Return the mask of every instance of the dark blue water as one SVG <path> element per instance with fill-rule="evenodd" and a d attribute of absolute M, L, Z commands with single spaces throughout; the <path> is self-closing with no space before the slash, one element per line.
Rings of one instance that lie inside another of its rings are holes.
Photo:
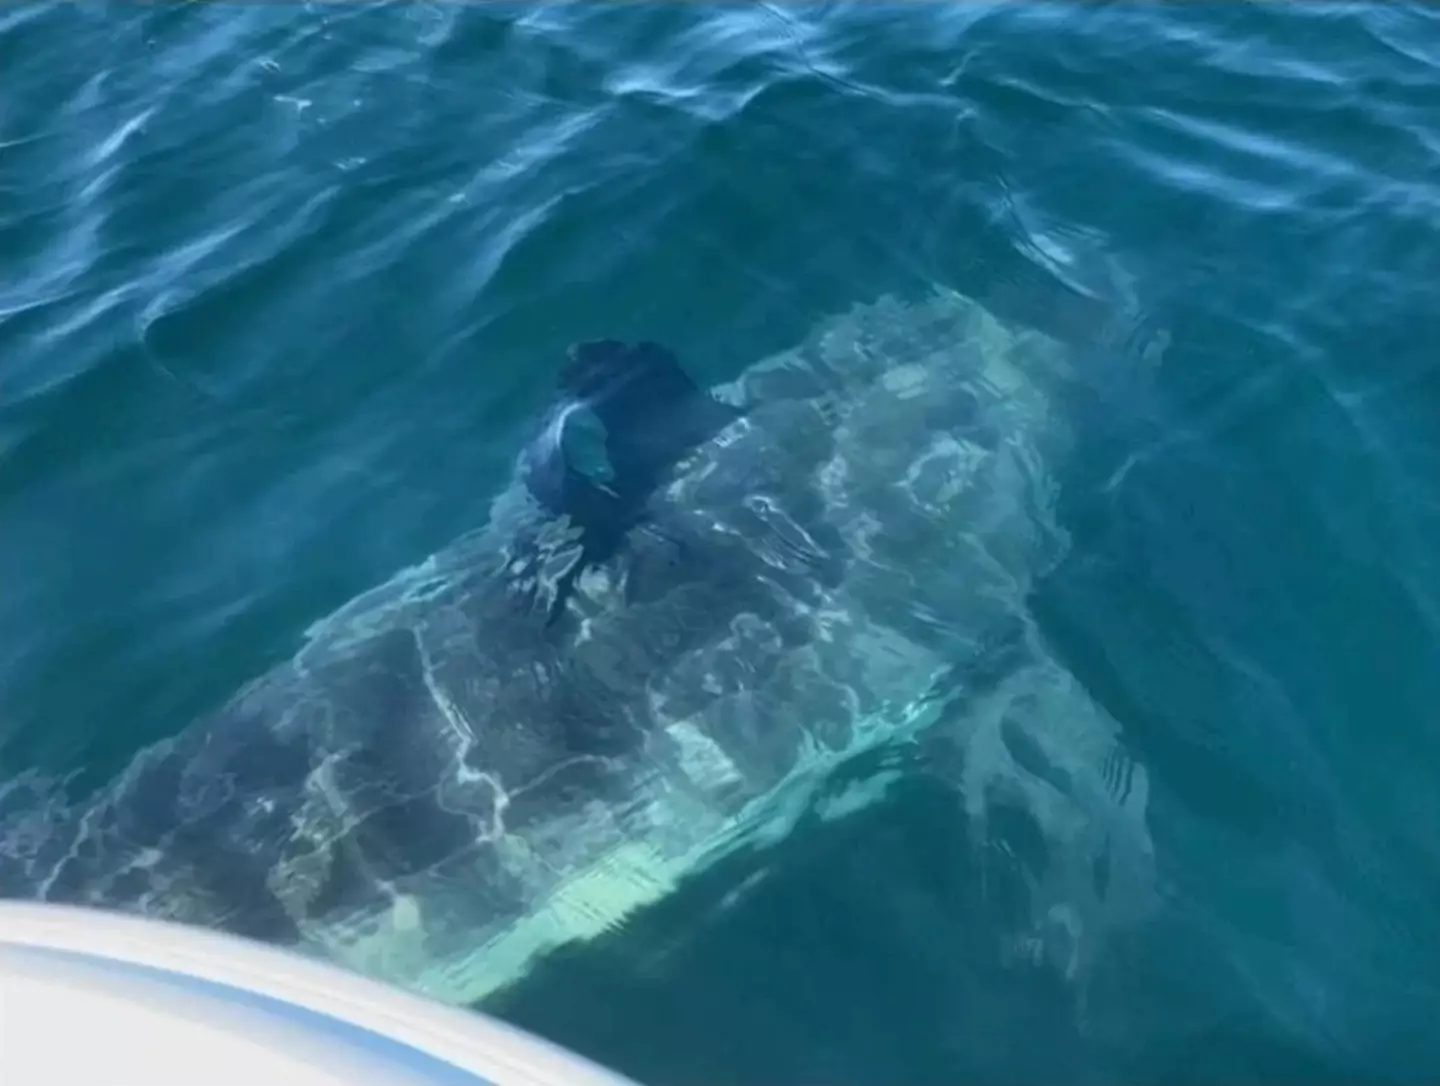
<path fill-rule="evenodd" d="M 1440 466 L 1435 255 L 1440 248 L 1440 15 L 1424 4 L 239 4 L 147 5 L 10 4 L 0 23 L 0 768 L 7 811 L 41 802 L 32 782 L 68 776 L 77 799 L 295 649 L 309 623 L 479 523 L 544 409 L 568 343 L 609 336 L 666 342 L 699 377 L 725 379 L 855 304 L 944 283 L 1062 335 L 1087 318 L 1054 284 L 1059 252 L 1123 271 L 1142 323 L 1171 337 L 1161 368 L 1096 376 L 1072 406 L 1080 442 L 1059 489 L 1070 550 L 1028 603 L 1056 656 L 1114 719 L 1147 784 L 1159 906 L 1109 941 L 1083 985 L 1007 957 L 994 935 L 1011 910 L 950 795 L 923 772 L 851 820 L 806 823 L 763 857 L 741 853 L 603 939 L 560 953 L 490 1008 L 652 1083 L 1229 1082 L 1425 1082 L 1440 1064 L 1440 731 Z"/>

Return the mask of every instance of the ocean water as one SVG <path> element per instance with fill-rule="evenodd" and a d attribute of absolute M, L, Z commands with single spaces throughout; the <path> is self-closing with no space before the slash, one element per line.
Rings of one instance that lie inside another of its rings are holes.
<path fill-rule="evenodd" d="M 1059 283 L 1119 290 L 1135 322 L 1169 337 L 1162 365 L 1138 371 L 1099 351 L 1074 409 L 1079 443 L 1057 492 L 1069 550 L 1030 594 L 1026 609 L 1063 665 L 1114 721 L 1146 783 L 1156 902 L 1100 950 L 1081 983 L 997 937 L 1018 908 L 994 852 L 1023 850 L 1024 827 L 979 842 L 924 759 L 877 805 L 839 822 L 809 818 L 764 854 L 742 851 L 601 938 L 561 952 L 485 1007 L 651 1083 L 1430 1082 L 1440 1061 L 1440 730 L 1440 457 L 1434 257 L 1440 237 L 1440 14 L 1426 4 L 596 3 L 121 4 L 11 3 L 0 22 L 0 779 L 8 818 L 57 778 L 79 798 L 295 650 L 310 623 L 479 524 L 545 409 L 569 343 L 607 337 L 665 342 L 699 378 L 723 381 L 854 305 L 943 285 L 1008 307 L 1061 336 L 1089 318 Z"/>

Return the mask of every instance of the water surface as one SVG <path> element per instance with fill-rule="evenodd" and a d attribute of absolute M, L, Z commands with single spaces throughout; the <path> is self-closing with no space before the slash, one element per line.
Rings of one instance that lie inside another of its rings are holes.
<path fill-rule="evenodd" d="M 137 5 L 11 5 L 0 18 L 7 91 L 0 112 L 0 759 L 10 807 L 34 801 L 23 774 L 67 775 L 79 796 L 293 650 L 308 623 L 481 521 L 573 341 L 606 336 L 664 341 L 700 376 L 721 380 L 855 303 L 942 282 L 1062 328 L 1079 319 L 1045 283 L 1056 271 L 1119 267 L 1147 324 L 1170 332 L 1164 366 L 1148 379 L 1097 369 L 1082 411 L 1085 444 L 1062 489 L 1071 554 L 1033 598 L 1033 615 L 1145 765 L 1163 907 L 1110 954 L 1082 997 L 1048 973 L 1008 965 L 986 934 L 1006 908 L 982 892 L 976 849 L 945 800 L 919 782 L 855 821 L 797 832 L 753 879 L 745 858 L 584 954 L 566 956 L 495 1008 L 650 1082 L 1422 1081 L 1437 1061 L 1439 743 L 1432 717 L 1440 686 L 1434 273 L 1440 20 L 1425 4 L 577 4 Z"/>

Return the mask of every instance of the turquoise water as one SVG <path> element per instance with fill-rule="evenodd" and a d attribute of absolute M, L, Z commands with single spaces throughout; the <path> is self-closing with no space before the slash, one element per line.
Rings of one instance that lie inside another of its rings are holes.
<path fill-rule="evenodd" d="M 1432 1022 L 1440 1008 L 1440 735 L 1440 572 L 1433 259 L 1440 202 L 1440 18 L 1424 5 L 658 4 L 18 5 L 0 12 L 0 359 L 0 778 L 68 775 L 78 797 L 295 650 L 308 624 L 479 523 L 542 412 L 568 343 L 603 337 L 658 339 L 706 379 L 728 378 L 854 304 L 939 283 L 1012 304 L 1062 332 L 1078 319 L 1046 280 L 1059 251 L 1122 269 L 1146 324 L 1170 333 L 1163 366 L 1145 378 L 1106 373 L 1076 409 L 1081 443 L 1061 482 L 1070 552 L 1036 589 L 1029 608 L 1059 657 L 1109 713 L 1146 774 L 1160 907 L 1109 944 L 1083 988 L 1005 957 L 992 937 L 1013 910 L 946 792 L 920 775 L 850 821 L 804 824 L 764 858 L 741 854 L 598 942 L 560 955 L 490 1007 L 650 1082 L 1423 1081 L 1440 1059 Z"/>

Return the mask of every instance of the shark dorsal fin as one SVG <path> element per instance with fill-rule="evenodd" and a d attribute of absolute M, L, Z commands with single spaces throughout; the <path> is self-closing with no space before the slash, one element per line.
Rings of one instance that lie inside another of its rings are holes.
<path fill-rule="evenodd" d="M 568 516 L 582 531 L 583 558 L 576 570 L 611 557 L 628 532 L 643 520 L 650 497 L 682 459 L 740 416 L 741 410 L 718 401 L 694 382 L 671 352 L 652 342 L 627 343 L 602 339 L 573 345 L 558 384 L 563 398 L 526 454 L 525 484 L 536 501 L 553 514 Z M 566 434 L 587 414 L 603 427 L 603 471 L 578 462 Z"/>

